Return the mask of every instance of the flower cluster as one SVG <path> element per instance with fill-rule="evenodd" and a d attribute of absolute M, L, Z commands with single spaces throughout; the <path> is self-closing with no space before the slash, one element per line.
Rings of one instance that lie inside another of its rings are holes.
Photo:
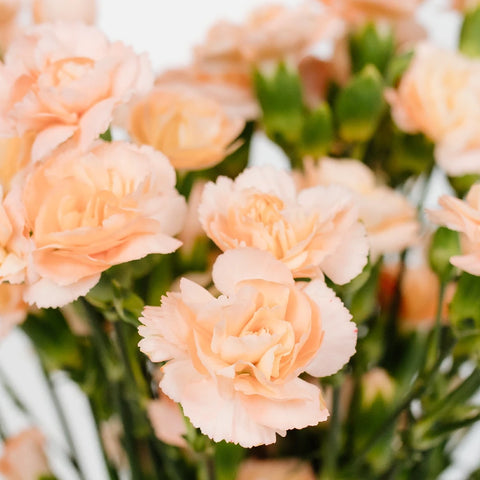
<path fill-rule="evenodd" d="M 47 378 L 60 369 L 87 395 L 110 477 L 227 479 L 412 478 L 424 474 L 436 479 L 450 462 L 457 430 L 477 423 L 480 413 L 473 394 L 480 386 L 478 362 L 480 317 L 480 46 L 478 36 L 479 2 L 451 2 L 454 15 L 463 17 L 458 51 L 438 48 L 422 25 L 422 0 L 307 0 L 298 6 L 262 5 L 240 22 L 219 21 L 194 49 L 190 64 L 154 73 L 147 57 L 118 41 L 112 42 L 93 25 L 97 8 L 94 0 L 32 0 L 30 16 L 16 0 L 0 0 L 0 340 L 19 328 L 31 339 Z M 57 478 L 48 436 L 33 428 L 18 433 L 9 423 L 0 432 L 5 441 L 0 455 L 0 473 L 10 479 Z M 0 389 L 13 396 L 13 404 L 29 421 L 34 417 L 6 374 L 0 371 Z M 68 443 L 65 458 L 85 477 L 67 421 L 61 423 Z M 258 156 L 256 147 L 262 140 L 283 153 L 285 167 Z M 47 382 L 56 408 L 63 407 L 51 382 Z M 437 194 L 440 209 L 431 208 Z M 29 17 L 34 25 L 20 26 Z"/>

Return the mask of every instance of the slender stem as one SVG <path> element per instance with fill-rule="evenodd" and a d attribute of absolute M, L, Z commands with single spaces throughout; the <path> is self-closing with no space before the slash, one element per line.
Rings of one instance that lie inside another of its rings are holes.
<path fill-rule="evenodd" d="M 0 411 L 0 439 L 3 443 L 8 437 L 8 436 L 6 432 L 5 423 L 3 416 L 3 415 Z"/>
<path fill-rule="evenodd" d="M 90 407 L 93 417 L 94 417 L 95 429 L 97 436 L 98 441 L 101 448 L 102 454 L 106 468 L 108 472 L 110 480 L 118 480 L 119 476 L 116 470 L 108 458 L 102 438 L 99 425 L 100 420 L 99 420 L 94 403 L 92 398 L 88 397 Z"/>
<path fill-rule="evenodd" d="M 340 385 L 333 386 L 331 417 L 330 418 L 328 435 L 327 440 L 327 445 L 323 452 L 325 452 L 324 459 L 324 470 L 326 474 L 325 478 L 336 478 L 337 461 L 339 445 L 340 425 L 339 409 L 340 399 Z"/>
<path fill-rule="evenodd" d="M 437 374 L 441 364 L 446 357 L 450 353 L 450 349 L 445 349 L 439 356 L 435 364 L 425 377 L 419 377 L 418 383 L 414 384 L 401 403 L 396 408 L 370 437 L 361 450 L 352 464 L 352 468 L 359 467 L 369 452 L 392 426 L 397 420 L 400 415 L 411 403 L 414 399 L 420 397 L 428 388 Z"/>
<path fill-rule="evenodd" d="M 40 365 L 48 390 L 51 401 L 55 408 L 57 415 L 60 424 L 70 452 L 70 458 L 73 465 L 76 470 L 78 475 L 81 480 L 86 480 L 78 461 L 79 457 L 64 410 L 54 384 L 46 368 L 41 359 L 40 360 Z"/>
<path fill-rule="evenodd" d="M 119 382 L 115 382 L 113 386 L 113 390 L 116 403 L 122 421 L 124 434 L 123 437 L 125 450 L 129 462 L 132 478 L 132 480 L 141 480 L 143 477 L 141 468 L 135 446 L 135 439 L 132 433 L 134 428 L 133 420 L 127 403 L 124 397 L 124 393 Z"/>

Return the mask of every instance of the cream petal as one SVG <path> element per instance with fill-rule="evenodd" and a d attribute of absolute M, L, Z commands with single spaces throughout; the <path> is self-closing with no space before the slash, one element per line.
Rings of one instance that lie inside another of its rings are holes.
<path fill-rule="evenodd" d="M 291 397 L 281 400 L 275 400 L 257 395 L 244 396 L 242 401 L 248 411 L 249 415 L 259 423 L 275 430 L 280 430 L 299 429 L 315 425 L 321 421 L 325 421 L 329 415 L 328 411 L 323 405 L 321 392 L 318 387 L 297 378 L 279 387 Z"/>
<path fill-rule="evenodd" d="M 350 321 L 352 317 L 339 298 L 335 295 L 334 291 L 327 287 L 322 281 L 315 280 L 306 285 L 303 291 L 313 299 L 317 304 L 320 310 L 322 328 L 325 332 L 322 344 L 317 354 L 305 370 L 310 374 L 317 377 L 322 377 L 334 374 L 344 366 L 355 352 L 355 348 L 357 339 L 357 329 L 356 324 Z"/>
<path fill-rule="evenodd" d="M 174 400 L 181 403 L 185 414 L 195 427 L 199 428 L 206 435 L 217 442 L 222 440 L 239 444 L 244 448 L 248 448 L 259 445 L 275 443 L 276 438 L 275 431 L 270 428 L 258 424 L 249 416 L 238 396 L 233 393 L 231 397 L 225 397 L 220 394 L 216 382 L 212 379 L 201 375 L 196 372 L 192 365 L 187 362 L 170 362 L 163 368 L 164 376 L 160 385 L 165 394 Z"/>
<path fill-rule="evenodd" d="M 277 260 L 268 252 L 252 248 L 241 248 L 239 249 L 229 250 L 218 257 L 213 267 L 212 277 L 217 288 L 226 295 L 234 295 L 237 284 L 243 280 L 258 279 L 289 285 L 293 285 L 294 281 L 291 272 L 284 264 Z"/>

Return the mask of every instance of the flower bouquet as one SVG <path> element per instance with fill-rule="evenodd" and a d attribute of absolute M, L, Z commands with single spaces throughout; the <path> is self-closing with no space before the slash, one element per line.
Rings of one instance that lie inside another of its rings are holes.
<path fill-rule="evenodd" d="M 480 366 L 480 116 L 480 9 L 475 2 L 452 2 L 462 23 L 457 50 L 445 50 L 432 43 L 415 13 L 424 6 L 420 0 L 310 0 L 295 6 L 270 5 L 254 10 L 244 22 L 218 22 L 195 49 L 190 65 L 154 74 L 147 56 L 119 42 L 111 42 L 94 26 L 95 6 L 92 1 L 33 0 L 33 25 L 19 25 L 20 4 L 14 0 L 0 0 L 0 183 L 0 336 L 21 329 L 36 353 L 66 440 L 60 447 L 42 432 L 2 364 L 0 386 L 31 426 L 23 431 L 11 431 L 0 421 L 2 444 L 0 471 L 8 480 L 63 479 L 53 460 L 60 456 L 71 466 L 72 478 L 89 479 L 51 374 L 60 371 L 81 388 L 91 410 L 106 473 L 110 479 L 225 480 L 296 479 L 437 479 L 452 463 L 453 452 L 480 419 Z M 263 135 L 283 152 L 284 164 L 255 156 L 253 146 Z M 480 471 L 469 470 L 470 479 L 480 478 Z"/>

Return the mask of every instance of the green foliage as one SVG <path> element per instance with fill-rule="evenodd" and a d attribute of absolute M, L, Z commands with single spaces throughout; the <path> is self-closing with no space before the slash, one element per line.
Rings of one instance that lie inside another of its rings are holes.
<path fill-rule="evenodd" d="M 457 195 L 461 198 L 465 196 L 473 185 L 480 180 L 480 175 L 476 174 L 467 174 L 467 175 L 452 177 L 449 176 L 448 179 L 450 184 L 455 191 Z"/>
<path fill-rule="evenodd" d="M 324 102 L 311 112 L 306 114 L 302 130 L 300 142 L 300 149 L 302 154 L 316 157 L 320 157 L 327 154 L 330 148 L 334 138 L 334 133 L 332 113 L 328 103 Z"/>
<path fill-rule="evenodd" d="M 373 66 L 369 65 L 351 79 L 349 83 L 338 94 L 334 107 L 334 112 L 340 135 L 344 140 L 351 142 L 364 142 L 370 139 L 374 133 L 377 127 L 385 106 L 383 98 L 383 81 L 381 76 L 377 69 Z"/>
<path fill-rule="evenodd" d="M 480 56 L 480 7 L 466 13 L 460 33 L 459 46 L 459 50 L 465 55 L 476 58 Z"/>
<path fill-rule="evenodd" d="M 480 277 L 471 275 L 463 271 L 460 277 L 454 297 L 450 305 L 450 320 L 453 327 L 457 333 L 462 334 L 469 332 L 476 333 L 480 333 Z"/>
<path fill-rule="evenodd" d="M 272 75 L 265 75 L 258 71 L 254 71 L 254 84 L 263 115 L 263 122 L 267 134 L 273 138 L 279 137 L 281 141 L 292 142 L 297 142 L 301 136 L 303 125 L 303 115 L 304 109 L 302 95 L 302 87 L 298 73 L 287 68 L 285 64 L 280 63 L 275 71 Z"/>
<path fill-rule="evenodd" d="M 450 230 L 445 227 L 439 227 L 433 236 L 428 253 L 430 266 L 437 275 L 442 283 L 445 283 L 452 279 L 455 273 L 455 268 L 450 262 L 451 257 L 460 253 L 460 241 L 458 232 Z"/>
<path fill-rule="evenodd" d="M 383 73 L 388 65 L 390 59 L 393 55 L 395 46 L 394 39 L 391 29 L 380 28 L 373 23 L 368 23 L 350 35 L 349 41 L 350 55 L 353 73 L 359 72 L 369 65 L 375 66 L 379 72 Z"/>

